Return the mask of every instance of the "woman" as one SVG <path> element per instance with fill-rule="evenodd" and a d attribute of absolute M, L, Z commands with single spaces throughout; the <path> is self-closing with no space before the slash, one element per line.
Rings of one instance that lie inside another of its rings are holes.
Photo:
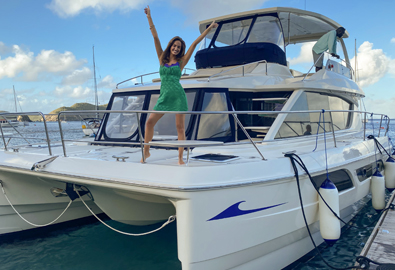
<path fill-rule="evenodd" d="M 160 94 L 157 103 L 153 109 L 159 111 L 188 111 L 187 101 L 185 92 L 180 83 L 181 72 L 188 62 L 196 47 L 200 42 L 209 32 L 213 28 L 217 27 L 217 24 L 213 21 L 211 25 L 193 42 L 187 52 L 185 53 L 186 46 L 184 41 L 179 37 L 177 36 L 171 39 L 164 51 L 162 49 L 160 41 L 151 17 L 149 5 L 144 10 L 148 20 L 151 32 L 153 36 L 156 50 L 160 65 L 160 71 L 161 85 Z M 145 143 L 148 143 L 152 140 L 154 132 L 154 126 L 164 114 L 158 113 L 151 113 L 146 123 L 145 134 Z M 178 137 L 178 140 L 185 140 L 185 114 L 176 114 L 176 125 Z M 178 164 L 180 165 L 184 164 L 183 157 L 183 152 L 184 148 L 179 148 Z M 144 156 L 146 160 L 150 155 L 150 145 L 144 145 Z"/>

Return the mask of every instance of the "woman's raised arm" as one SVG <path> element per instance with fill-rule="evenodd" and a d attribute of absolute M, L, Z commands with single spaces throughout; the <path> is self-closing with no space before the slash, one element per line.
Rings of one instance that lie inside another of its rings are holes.
<path fill-rule="evenodd" d="M 219 25 L 213 21 L 207 29 L 192 43 L 187 52 L 183 57 L 182 59 L 181 70 L 186 66 L 196 47 L 210 31 L 213 28 L 215 28 Z"/>
<path fill-rule="evenodd" d="M 161 45 L 155 26 L 151 17 L 150 9 L 148 5 L 147 6 L 144 10 L 148 20 L 150 29 L 153 36 L 156 50 L 159 61 L 160 63 L 160 58 L 163 52 Z"/>

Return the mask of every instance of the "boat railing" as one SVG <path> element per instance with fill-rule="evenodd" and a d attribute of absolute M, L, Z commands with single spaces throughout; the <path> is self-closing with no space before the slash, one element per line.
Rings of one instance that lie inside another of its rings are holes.
<path fill-rule="evenodd" d="M 141 115 L 152 113 L 175 114 L 179 114 L 179 112 L 136 110 L 92 110 L 88 111 L 63 111 L 58 113 L 57 118 L 61 143 L 64 157 L 67 157 L 66 146 L 66 142 L 80 141 L 65 139 L 62 127 L 62 115 L 81 115 L 101 113 L 106 114 L 135 114 L 138 127 L 139 141 L 128 142 L 96 141 L 92 142 L 98 144 L 102 143 L 109 144 L 133 145 L 140 146 L 143 156 L 143 147 L 148 144 L 143 142 L 142 128 L 140 124 Z M 253 129 L 253 127 L 244 126 L 237 115 L 272 115 L 275 117 L 280 114 L 295 114 L 318 113 L 322 113 L 322 110 L 308 110 L 306 111 L 202 111 L 189 111 L 183 112 L 183 114 L 198 115 L 204 115 L 227 114 L 233 117 L 235 125 L 235 133 L 236 135 L 239 128 L 263 160 L 265 159 L 257 144 L 251 137 L 247 131 L 247 129 Z M 14 129 L 20 137 L 9 136 L 5 136 L 3 127 L 0 126 L 1 135 L 4 145 L 4 149 L 8 152 L 8 145 L 10 141 L 6 142 L 6 137 L 10 140 L 13 138 L 22 138 L 30 145 L 27 139 L 39 139 L 45 141 L 48 148 L 49 155 L 52 155 L 51 144 L 48 131 L 46 116 L 40 112 L 25 112 L 23 113 L 0 113 L 0 116 L 6 119 L 7 115 L 11 116 L 26 115 L 34 115 L 41 116 L 41 119 L 44 125 L 45 134 L 45 138 L 25 138 L 15 127 Z M 385 114 L 376 114 L 364 111 L 342 110 L 328 110 L 326 111 L 330 115 L 329 119 L 332 119 L 332 113 L 343 112 L 357 113 L 362 115 L 363 123 L 363 139 L 366 140 L 366 133 L 368 117 L 375 117 L 380 116 L 380 124 L 378 128 L 378 137 L 381 136 L 382 129 L 385 129 L 384 136 L 386 136 L 389 130 L 390 119 Z M 336 135 L 333 121 L 325 122 L 328 123 L 332 126 L 328 132 L 332 132 L 333 141 L 336 148 Z M 271 127 L 265 127 L 268 131 Z M 316 134 L 316 136 L 321 136 L 321 134 Z M 236 138 L 236 144 L 238 141 L 237 136 Z"/>
<path fill-rule="evenodd" d="M 269 74 L 268 73 L 268 62 L 265 60 L 262 60 L 250 63 L 249 63 L 242 65 L 237 66 L 220 72 L 213 75 L 208 78 L 207 81 L 210 82 L 210 79 L 217 77 L 221 77 L 223 76 L 230 75 L 225 73 L 227 73 L 234 70 L 241 69 L 240 74 L 239 73 L 235 74 L 243 77 L 245 76 L 245 67 L 252 65 L 256 65 L 257 66 L 262 63 L 265 63 L 266 65 L 265 75 Z M 233 73 L 232 75 L 234 75 Z"/>
<path fill-rule="evenodd" d="M 11 126 L 15 132 L 19 135 L 19 137 L 9 136 L 5 136 L 4 133 L 3 128 L 0 124 L 0 131 L 4 146 L 4 148 L 7 152 L 7 147 L 13 138 L 20 138 L 24 140 L 29 144 L 28 138 L 29 139 L 38 139 L 42 140 L 46 142 L 48 147 L 49 155 L 52 155 L 51 145 L 49 135 L 48 133 L 47 122 L 43 113 L 39 112 L 19 112 L 13 113 L 8 112 L 4 113 L 0 113 L 0 116 L 7 120 L 8 123 L 10 124 L 9 120 L 5 117 L 10 116 L 20 116 L 24 115 L 29 116 L 34 116 L 32 115 L 40 116 L 42 121 L 44 125 L 45 134 L 45 138 L 44 139 L 36 138 L 29 138 L 25 137 L 19 132 L 17 128 L 12 125 Z M 6 137 L 8 138 L 8 142 L 6 142 Z"/>
<path fill-rule="evenodd" d="M 125 80 L 121 82 L 116 85 L 116 89 L 118 89 L 118 86 L 124 83 L 140 78 L 140 83 L 136 83 L 136 84 L 140 84 L 144 85 L 144 77 L 156 74 L 159 74 L 159 71 L 156 72 L 148 73 L 136 76 L 129 79 Z M 196 70 L 188 68 L 184 68 L 183 71 L 182 76 L 187 75 L 187 73 L 185 73 L 189 70 L 192 71 L 196 71 Z"/>
<path fill-rule="evenodd" d="M 139 145 L 141 148 L 143 159 L 144 159 L 143 147 L 148 144 L 143 142 L 143 137 L 141 123 L 140 124 L 141 115 L 150 113 L 177 114 L 181 112 L 175 111 L 159 111 L 137 110 L 105 110 L 95 111 L 64 111 L 58 113 L 58 121 L 64 156 L 67 157 L 65 141 L 74 141 L 72 140 L 66 140 L 63 135 L 62 127 L 60 119 L 62 114 L 85 114 L 89 113 L 120 114 L 136 114 L 136 119 L 138 132 L 139 142 L 120 142 L 117 144 L 128 145 Z M 240 128 L 249 141 L 263 160 L 266 160 L 255 142 L 251 137 L 247 131 L 247 127 L 242 124 L 237 115 L 260 115 L 264 114 L 266 115 L 293 114 L 322 113 L 322 110 L 309 110 L 305 111 L 186 111 L 182 114 L 199 115 L 227 114 L 233 117 L 235 124 L 235 132 L 237 135 L 237 129 Z M 380 137 L 380 131 L 383 127 L 383 119 L 387 119 L 384 137 L 388 133 L 390 120 L 387 115 L 381 114 L 376 114 L 364 111 L 344 110 L 327 110 L 323 112 L 328 112 L 332 120 L 332 113 L 345 112 L 358 113 L 364 115 L 364 119 L 366 119 L 367 115 L 374 116 L 380 116 L 381 118 L 378 136 Z M 333 121 L 331 121 L 331 130 L 335 147 L 336 147 L 336 139 Z M 363 139 L 366 140 L 366 121 L 363 126 Z M 111 141 L 95 141 L 94 143 L 100 144 L 102 142 L 107 144 L 111 144 Z M 317 134 L 318 136 L 322 134 Z"/>
<path fill-rule="evenodd" d="M 320 55 L 320 56 L 314 63 L 310 68 L 306 74 L 305 75 L 302 81 L 304 81 L 310 73 L 313 68 L 314 68 L 316 64 L 320 59 L 324 57 L 325 54 L 328 54 L 328 56 L 331 56 L 331 54 L 327 52 L 325 52 Z M 339 58 L 339 60 L 345 64 L 347 68 L 349 68 L 351 72 L 351 79 L 355 78 L 354 74 L 355 74 L 353 69 L 352 66 L 343 59 Z M 325 68 L 324 65 L 323 68 Z"/>

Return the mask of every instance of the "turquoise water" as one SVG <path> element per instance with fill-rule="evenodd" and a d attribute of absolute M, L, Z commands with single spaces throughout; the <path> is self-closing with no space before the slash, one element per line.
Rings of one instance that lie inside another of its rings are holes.
<path fill-rule="evenodd" d="M 33 230 L 23 233 L 18 233 L 0 237 L 0 270 L 27 269 L 53 270 L 58 269 L 93 269 L 97 270 L 106 269 L 145 269 L 149 270 L 164 269 L 181 269 L 181 264 L 177 257 L 177 245 L 176 226 L 174 222 L 154 234 L 137 237 L 127 236 L 114 232 L 92 218 L 76 222 L 70 222 L 52 227 Z M 333 247 L 329 248 L 324 244 L 319 247 L 324 257 L 333 265 L 337 267 L 344 267 L 352 265 L 362 249 L 378 219 L 378 215 L 372 208 L 368 197 L 360 203 L 365 206 L 351 221 L 361 229 L 349 228 L 343 228 L 341 238 Z M 287 269 L 329 269 L 313 251 L 312 252 Z M 141 227 L 122 224 L 105 218 L 108 224 L 122 231 L 133 233 L 140 233 L 154 229 L 161 225 Z M 69 138 L 82 138 L 81 123 L 64 123 Z M 52 140 L 59 139 L 59 134 L 55 131 L 57 123 L 50 123 L 50 135 Z M 32 136 L 38 136 L 35 130 L 40 127 L 32 125 L 23 129 Z M 395 127 L 391 126 L 391 136 Z"/>

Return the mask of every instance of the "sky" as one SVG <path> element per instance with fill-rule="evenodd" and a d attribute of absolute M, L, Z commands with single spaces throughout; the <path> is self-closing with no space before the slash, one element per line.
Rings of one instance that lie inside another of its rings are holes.
<path fill-rule="evenodd" d="M 106 104 L 117 83 L 138 75 L 159 71 L 159 66 L 153 41 L 143 9 L 148 4 L 151 9 L 151 13 L 163 47 L 176 35 L 183 37 L 188 47 L 199 35 L 198 22 L 219 16 L 250 10 L 273 7 L 291 7 L 319 13 L 337 22 L 347 29 L 350 35 L 345 41 L 349 56 L 353 65 L 356 50 L 358 62 L 358 83 L 366 95 L 364 101 L 367 110 L 385 114 L 395 119 L 395 41 L 394 20 L 395 0 L 334 0 L 330 1 L 316 0 L 198 0 L 45 0 L 0 0 L 0 110 L 15 111 L 13 86 L 16 90 L 18 111 L 30 112 L 37 111 L 48 113 L 60 107 L 82 102 L 94 103 L 95 98 L 94 89 L 93 46 L 95 53 L 95 66 L 99 104 Z M 312 64 L 311 48 L 314 42 L 287 48 L 287 58 L 291 65 L 301 71 L 307 71 Z M 192 57 L 186 68 L 196 68 Z"/>

